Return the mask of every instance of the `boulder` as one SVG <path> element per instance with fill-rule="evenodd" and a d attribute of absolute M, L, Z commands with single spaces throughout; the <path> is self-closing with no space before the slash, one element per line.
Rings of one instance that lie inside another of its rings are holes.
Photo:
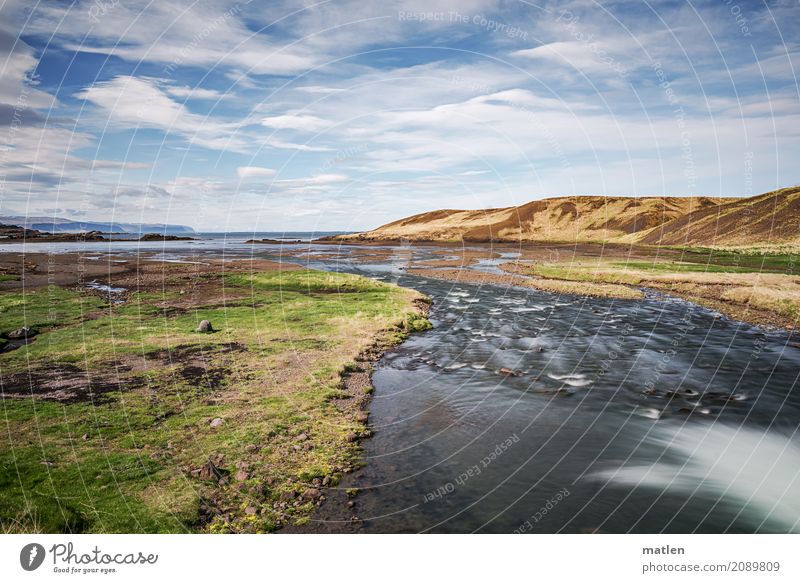
<path fill-rule="evenodd" d="M 21 339 L 25 339 L 30 338 L 37 335 L 38 331 L 29 327 L 23 327 L 9 332 L 5 335 L 7 339 L 16 340 Z"/>
<path fill-rule="evenodd" d="M 224 476 L 226 472 L 217 466 L 211 461 L 209 461 L 201 467 L 198 473 L 198 477 L 203 480 L 217 481 L 221 480 Z"/>
<path fill-rule="evenodd" d="M 208 333 L 213 332 L 213 328 L 211 322 L 208 320 L 202 320 L 195 331 L 203 333 Z"/>
<path fill-rule="evenodd" d="M 320 490 L 316 488 L 307 488 L 303 494 L 303 498 L 310 501 L 320 498 L 321 494 Z"/>
<path fill-rule="evenodd" d="M 213 428 L 217 428 L 223 425 L 225 421 L 221 418 L 216 418 L 210 421 L 210 427 Z"/>

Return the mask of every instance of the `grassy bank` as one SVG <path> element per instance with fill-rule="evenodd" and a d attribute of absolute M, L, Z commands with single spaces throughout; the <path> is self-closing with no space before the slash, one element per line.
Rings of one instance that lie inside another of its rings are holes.
<path fill-rule="evenodd" d="M 133 288 L 120 305 L 75 289 L 41 288 L 24 294 L 14 291 L 0 292 L 3 333 L 26 324 L 41 332 L 31 344 L 0 354 L 3 435 L 0 450 L 0 529 L 4 532 L 265 532 L 289 523 L 302 523 L 341 475 L 358 464 L 358 439 L 367 431 L 359 397 L 346 390 L 341 376 L 354 367 L 358 355 L 375 343 L 400 342 L 408 332 L 428 325 L 413 303 L 420 300 L 417 293 L 359 277 L 305 270 L 226 273 L 169 271 L 156 288 Z M 194 332 L 200 320 L 209 319 L 217 331 L 209 334 Z"/>
<path fill-rule="evenodd" d="M 570 261 L 529 263 L 523 262 L 506 267 L 516 273 L 592 286 L 600 284 L 647 287 L 683 297 L 728 314 L 732 317 L 749 322 L 795 328 L 800 324 L 800 277 L 794 274 L 794 263 L 791 255 L 746 254 L 712 250 L 686 250 L 679 260 L 606 258 L 578 258 Z"/>

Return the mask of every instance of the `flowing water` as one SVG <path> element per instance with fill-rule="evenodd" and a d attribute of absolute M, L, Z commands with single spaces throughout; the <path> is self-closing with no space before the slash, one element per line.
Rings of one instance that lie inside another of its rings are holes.
<path fill-rule="evenodd" d="M 556 295 L 523 288 L 460 284 L 405 274 L 409 260 L 447 257 L 447 251 L 394 249 L 388 261 L 372 263 L 351 259 L 349 248 L 337 249 L 344 257 L 323 259 L 331 247 L 310 245 L 306 264 L 318 268 L 352 272 L 418 289 L 433 298 L 432 330 L 414 336 L 385 355 L 374 374 L 375 393 L 370 408 L 375 435 L 364 442 L 366 467 L 347 478 L 346 485 L 360 488 L 355 508 L 364 532 L 787 532 L 800 530 L 800 442 L 796 433 L 800 416 L 800 350 L 787 333 L 769 331 L 730 320 L 688 302 L 651 294 L 640 300 L 595 299 Z M 137 250 L 159 251 L 166 260 L 201 260 L 204 255 L 281 257 L 281 246 L 245 246 L 242 239 L 218 243 L 118 244 Z M 497 270 L 497 260 L 479 262 L 473 269 Z M 87 251 L 109 249 L 102 244 L 86 244 Z"/>
<path fill-rule="evenodd" d="M 349 484 L 362 489 L 357 498 L 356 511 L 367 532 L 787 532 L 800 530 L 800 451 L 798 443 L 800 351 L 785 332 L 771 332 L 731 320 L 687 302 L 653 294 L 637 301 L 563 297 L 530 289 L 459 284 L 405 275 L 384 264 L 354 266 L 338 263 L 338 267 L 418 289 L 435 299 L 430 317 L 434 330 L 415 336 L 383 357 L 374 376 L 375 396 L 370 407 L 375 436 L 364 442 L 367 464 Z"/>

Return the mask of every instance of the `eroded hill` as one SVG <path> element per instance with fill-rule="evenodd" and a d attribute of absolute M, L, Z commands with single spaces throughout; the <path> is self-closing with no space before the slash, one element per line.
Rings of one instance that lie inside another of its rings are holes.
<path fill-rule="evenodd" d="M 534 201 L 521 206 L 480 210 L 441 210 L 419 214 L 387 224 L 371 231 L 339 237 L 348 240 L 394 240 L 487 242 L 491 241 L 562 242 L 614 242 L 658 245 L 719 246 L 735 246 L 800 243 L 800 187 L 792 187 L 748 198 L 678 197 L 614 197 L 592 196 L 559 197 Z"/>

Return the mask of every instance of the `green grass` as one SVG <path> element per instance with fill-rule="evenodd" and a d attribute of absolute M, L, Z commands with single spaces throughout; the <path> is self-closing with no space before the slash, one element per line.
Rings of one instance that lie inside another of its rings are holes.
<path fill-rule="evenodd" d="M 100 297 L 82 294 L 58 287 L 46 287 L 24 292 L 8 292 L 0 293 L 0 333 L 5 333 L 23 326 L 27 326 L 38 329 L 47 329 L 77 323 L 89 313 L 105 308 L 106 304 Z"/>
<path fill-rule="evenodd" d="M 58 288 L 0 294 L 3 331 L 26 325 L 41 329 L 34 343 L 0 355 L 0 374 L 29 371 L 46 373 L 53 365 L 71 364 L 98 376 L 113 373 L 120 364 L 134 365 L 131 370 L 119 369 L 122 377 L 135 377 L 142 385 L 129 391 L 106 393 L 101 401 L 65 404 L 29 398 L 2 399 L 0 450 L 0 532 L 102 532 L 269 531 L 281 523 L 306 520 L 313 506 L 310 502 L 275 511 L 272 506 L 288 491 L 302 489 L 317 476 L 337 480 L 341 469 L 357 462 L 358 446 L 344 439 L 360 425 L 343 415 L 332 400 L 341 397 L 341 374 L 378 331 L 388 329 L 396 341 L 429 325 L 411 306 L 417 293 L 356 276 L 302 270 L 219 276 L 214 280 L 226 294 L 240 298 L 230 306 L 163 311 L 152 304 L 178 294 L 134 294 L 127 304 L 109 308 L 101 298 Z M 241 485 L 212 486 L 191 476 L 187 469 L 201 466 L 211 453 L 224 456 L 223 470 L 236 474 L 236 462 L 247 461 L 252 475 Z M 204 378 L 186 378 L 176 347 L 202 349 L 206 368 L 223 370 L 217 386 Z M 199 524 L 200 499 L 218 496 L 233 509 L 222 519 Z M 210 319 L 218 332 L 203 335 L 193 331 L 201 319 Z M 296 436 L 305 432 L 312 447 L 296 449 Z M 221 429 L 210 430 L 208 421 L 219 416 L 225 421 Z M 219 351 L 234 342 L 244 347 L 230 354 Z M 243 508 L 256 505 L 258 515 L 246 515 Z M 176 355 L 172 362 L 162 363 L 164 354 Z M 257 444 L 257 455 L 245 448 Z"/>
<path fill-rule="evenodd" d="M 745 272 L 755 272 L 766 271 L 790 274 L 797 274 L 799 256 L 793 254 L 769 253 L 755 249 L 751 250 L 739 250 L 735 251 L 706 248 L 682 247 L 673 247 L 683 252 L 680 260 L 689 263 L 714 265 L 718 266 L 738 268 Z"/>
<path fill-rule="evenodd" d="M 750 273 L 756 270 L 750 267 L 712 264 L 696 263 L 685 261 L 671 261 L 657 260 L 655 261 L 627 261 L 613 262 L 608 265 L 624 269 L 637 270 L 653 272 L 670 273 Z"/>
<path fill-rule="evenodd" d="M 713 251 L 713 256 L 686 252 L 679 261 L 662 259 L 644 260 L 616 260 L 586 261 L 574 263 L 538 264 L 530 266 L 532 272 L 542 277 L 588 282 L 599 281 L 631 285 L 639 285 L 644 277 L 641 272 L 657 274 L 706 273 L 757 273 L 762 272 L 781 273 L 781 266 L 786 265 L 786 271 L 790 271 L 788 257 L 758 257 L 726 252 Z"/>

